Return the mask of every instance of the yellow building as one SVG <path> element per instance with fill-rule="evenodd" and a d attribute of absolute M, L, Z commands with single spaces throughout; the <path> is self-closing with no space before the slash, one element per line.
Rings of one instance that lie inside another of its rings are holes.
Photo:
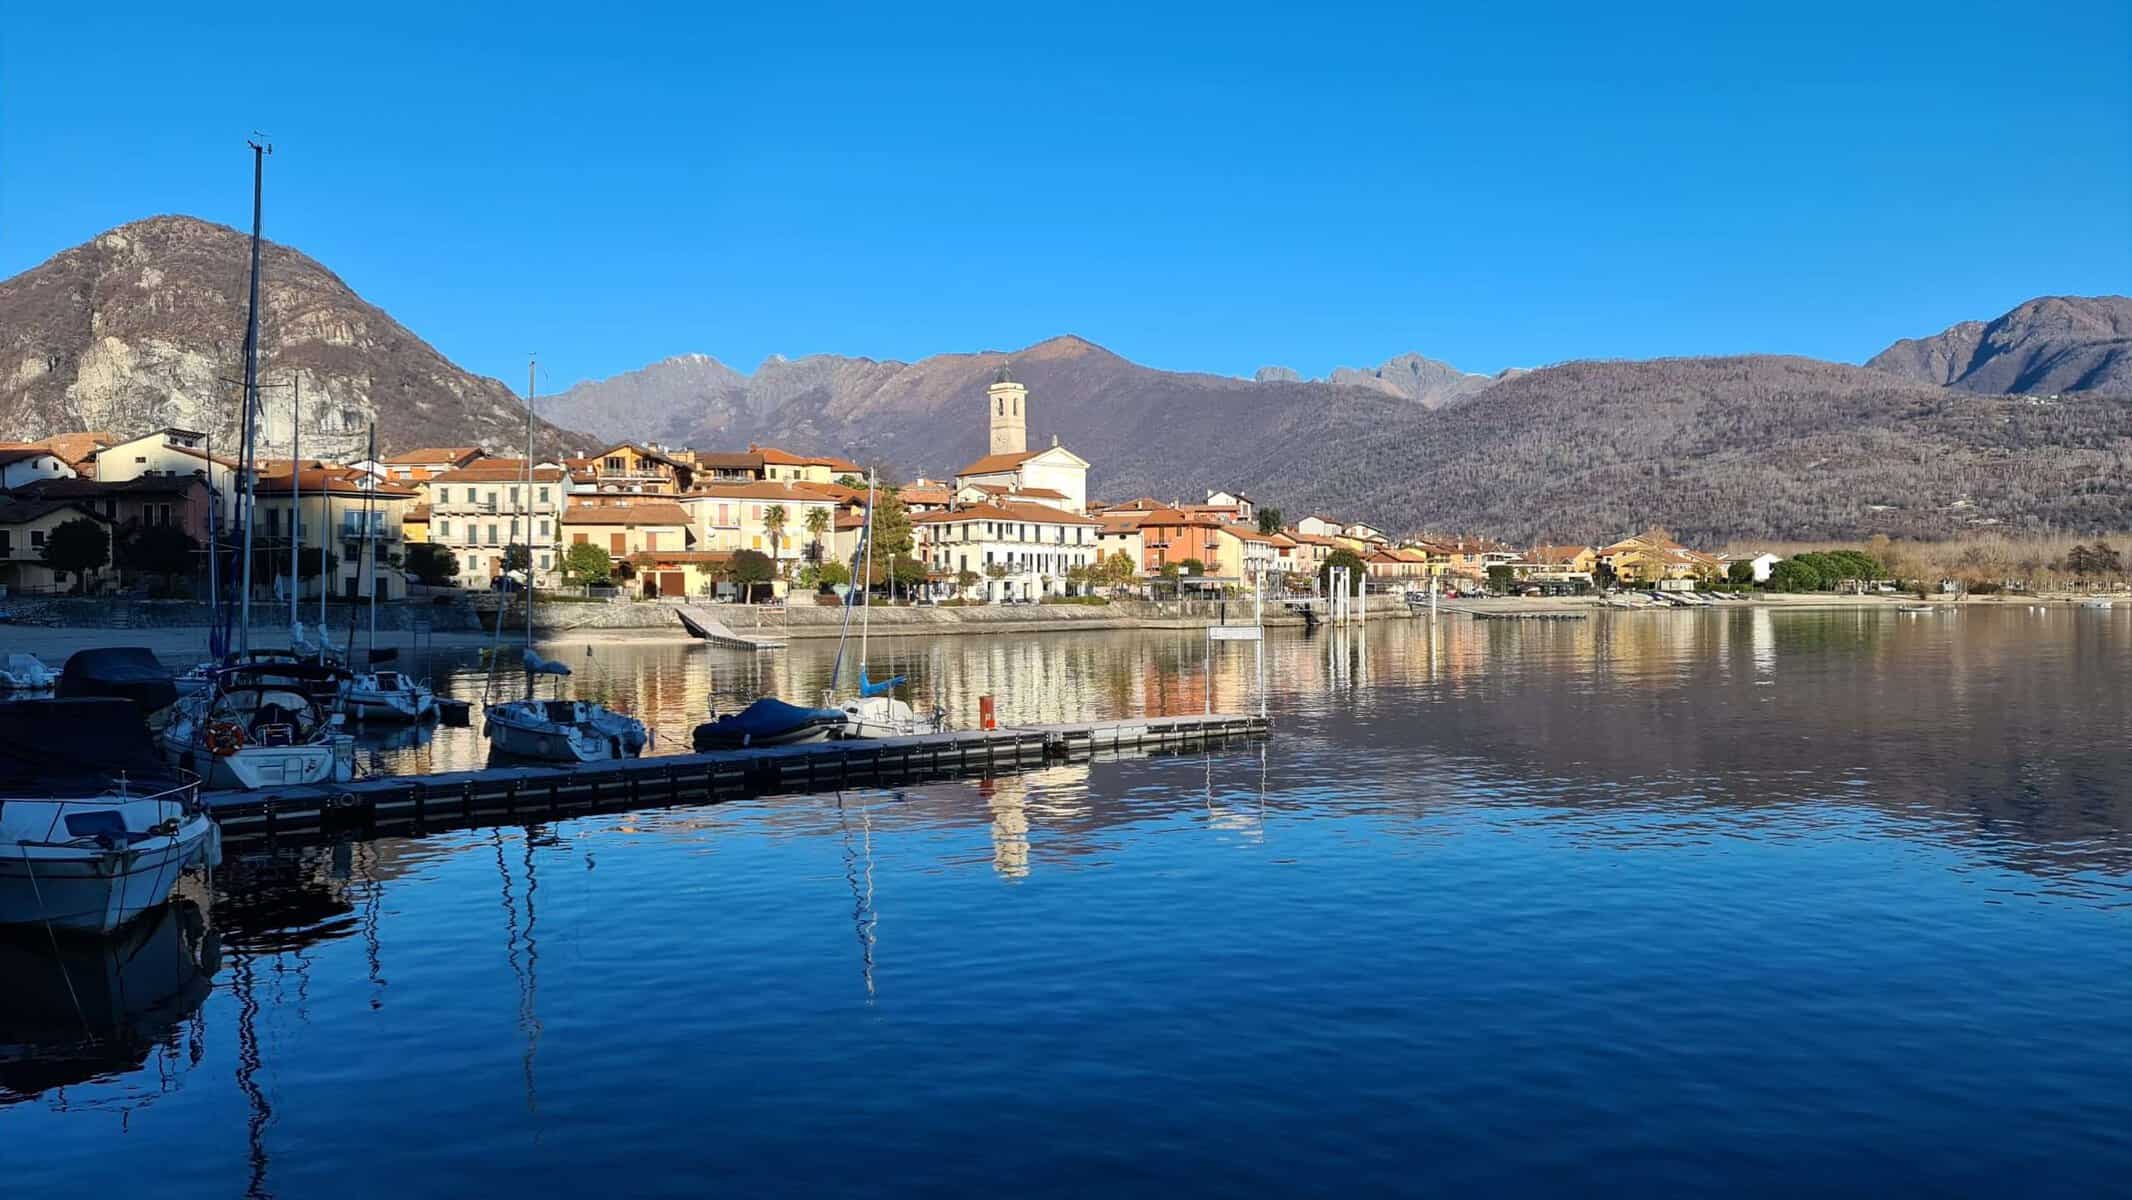
<path fill-rule="evenodd" d="M 677 500 L 686 511 L 697 549 L 708 551 L 756 550 L 775 559 L 783 570 L 798 562 L 837 557 L 837 520 L 847 490 L 828 484 L 781 481 L 777 482 L 719 482 L 706 484 Z"/>
<path fill-rule="evenodd" d="M 322 583 L 334 595 L 346 598 L 369 597 L 373 567 L 381 600 L 395 600 L 405 596 L 405 579 L 396 565 L 402 560 L 406 510 L 416 505 L 417 489 L 403 484 L 381 480 L 347 468 L 307 467 L 293 476 L 288 473 L 261 476 L 255 484 L 254 545 L 264 545 L 278 587 L 287 587 L 289 537 L 293 531 L 300 537 L 302 549 L 327 548 L 329 572 L 323 582 L 317 577 L 299 581 L 299 594 L 316 595 Z M 300 508 L 300 520 L 292 516 L 292 508 Z"/>
<path fill-rule="evenodd" d="M 617 500 L 594 503 L 573 503 L 561 517 L 562 553 L 567 555 L 571 546 L 590 544 L 608 550 L 611 560 L 624 561 L 639 553 L 677 552 L 692 548 L 694 540 L 687 511 L 672 500 Z"/>

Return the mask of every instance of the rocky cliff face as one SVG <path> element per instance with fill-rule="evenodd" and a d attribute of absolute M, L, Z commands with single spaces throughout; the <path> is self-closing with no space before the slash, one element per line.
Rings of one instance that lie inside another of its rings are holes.
<path fill-rule="evenodd" d="M 0 284 L 0 438 L 31 439 L 71 430 L 98 429 L 129 435 L 171 425 L 209 431 L 218 448 L 238 445 L 239 386 L 247 297 L 249 239 L 237 230 L 187 217 L 165 216 L 122 225 Z M 297 385 L 263 390 L 262 442 L 271 452 L 290 443 L 292 396 L 302 397 L 303 450 L 307 456 L 359 457 L 374 421 L 383 453 L 440 443 L 504 449 L 524 443 L 524 408 L 504 383 L 465 372 L 304 254 L 269 242 L 262 253 L 262 380 Z M 575 444 L 544 423 L 541 432 L 547 445 Z"/>

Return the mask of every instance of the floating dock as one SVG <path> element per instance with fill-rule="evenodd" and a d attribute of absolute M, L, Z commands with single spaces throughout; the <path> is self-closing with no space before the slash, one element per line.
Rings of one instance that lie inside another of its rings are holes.
<path fill-rule="evenodd" d="M 504 819 L 543 820 L 592 812 L 706 802 L 746 796 L 899 785 L 1027 770 L 1107 753 L 1177 751 L 1266 736 L 1268 721 L 1257 715 L 1211 714 L 945 732 L 884 739 L 855 739 L 573 765 L 528 764 L 416 776 L 382 777 L 338 784 L 200 794 L 229 842 L 351 831 L 362 833 L 419 832 Z"/>
<path fill-rule="evenodd" d="M 697 606 L 683 605 L 675 608 L 678 619 L 693 637 L 729 648 L 748 650 L 770 650 L 786 648 L 788 639 L 761 633 L 735 631 L 707 609 Z"/>
<path fill-rule="evenodd" d="M 1480 620 L 1535 621 L 1579 621 L 1587 619 L 1587 614 L 1580 612 L 1546 611 L 1542 612 L 1503 612 L 1472 610 L 1469 615 Z"/>

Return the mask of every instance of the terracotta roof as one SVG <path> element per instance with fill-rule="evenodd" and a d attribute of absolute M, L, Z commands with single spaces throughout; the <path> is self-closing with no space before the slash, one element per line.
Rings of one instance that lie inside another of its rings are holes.
<path fill-rule="evenodd" d="M 797 466 L 822 466 L 834 472 L 856 474 L 864 470 L 857 464 L 837 456 L 819 455 L 798 455 L 775 447 L 750 445 L 750 454 L 759 456 L 761 462 L 767 464 Z"/>
<path fill-rule="evenodd" d="M 191 447 L 179 445 L 165 445 L 165 449 L 192 457 L 234 470 L 240 466 L 236 461 L 217 455 L 211 455 L 203 451 Z"/>
<path fill-rule="evenodd" d="M 1291 531 L 1287 534 L 1298 544 L 1325 546 L 1337 546 L 1337 541 L 1334 537 L 1327 535 L 1312 535 Z"/>
<path fill-rule="evenodd" d="M 357 497 L 374 496 L 382 500 L 411 499 L 418 494 L 414 488 L 389 482 L 376 482 L 372 491 L 359 481 L 365 477 L 342 468 L 306 468 L 295 476 L 298 489 L 302 495 L 326 494 Z M 263 475 L 256 481 L 255 490 L 261 494 L 282 494 L 290 491 L 291 475 L 285 474 Z"/>
<path fill-rule="evenodd" d="M 116 439 L 111 433 L 103 431 L 58 434 L 41 440 L 0 443 L 0 449 L 18 449 L 39 448 L 47 450 L 71 464 L 91 458 L 96 451 L 114 443 Z"/>
<path fill-rule="evenodd" d="M 1136 512 L 1104 512 L 1097 515 L 1097 519 L 1102 527 L 1102 532 L 1120 534 L 1138 531 L 1146 521 L 1145 513 Z"/>
<path fill-rule="evenodd" d="M 443 472 L 427 480 L 431 484 L 524 482 L 526 474 L 525 459 L 485 459 L 473 465 Z M 533 482 L 553 482 L 563 479 L 567 473 L 560 467 L 536 466 L 532 474 Z"/>
<path fill-rule="evenodd" d="M 1272 543 L 1274 539 L 1272 535 L 1261 532 L 1254 526 L 1226 523 L 1220 523 L 1216 526 L 1223 532 L 1245 541 Z"/>
<path fill-rule="evenodd" d="M 458 465 L 470 457 L 483 455 L 481 447 L 425 447 L 383 457 L 379 461 L 384 464 L 409 466 L 416 465 Z"/>
<path fill-rule="evenodd" d="M 1013 470 L 1022 463 L 1041 454 L 1042 450 L 986 455 L 955 473 L 958 477 L 963 476 L 1001 473 Z"/>
<path fill-rule="evenodd" d="M 418 504 L 403 511 L 402 518 L 403 523 L 423 523 L 429 521 L 431 516 L 431 511 L 429 506 L 425 504 Z"/>
<path fill-rule="evenodd" d="M 951 502 L 953 494 L 949 488 L 943 485 L 907 485 L 897 492 L 897 496 L 907 504 L 921 503 L 932 504 L 946 504 Z"/>
<path fill-rule="evenodd" d="M 71 509 L 100 522 L 106 521 L 102 516 L 71 500 L 0 502 L 0 525 L 20 525 L 39 519 L 56 511 Z"/>
<path fill-rule="evenodd" d="M 654 566 L 662 564 L 716 564 L 730 561 L 734 552 L 727 550 L 683 551 L 640 551 L 629 555 L 629 561 L 638 566 Z"/>
<path fill-rule="evenodd" d="M 196 474 L 179 476 L 148 474 L 129 480 L 105 482 L 85 477 L 69 477 L 38 480 L 14 489 L 14 494 L 20 497 L 40 499 L 81 499 L 128 494 L 178 495 L 196 488 L 206 488 L 204 483 Z"/>
<path fill-rule="evenodd" d="M 820 503 L 841 501 L 848 490 L 827 484 L 818 484 L 801 481 L 713 481 L 700 483 L 680 498 L 735 499 Z"/>
<path fill-rule="evenodd" d="M 758 453 L 748 452 L 695 451 L 695 465 L 702 469 L 718 469 L 759 471 L 764 464 L 763 456 Z"/>
<path fill-rule="evenodd" d="M 692 522 L 688 514 L 678 503 L 664 501 L 638 504 L 571 505 L 563 514 L 561 521 L 563 526 L 580 525 L 687 525 Z"/>
<path fill-rule="evenodd" d="M 992 496 L 1016 496 L 1063 500 L 1067 499 L 1065 494 L 1056 490 L 1047 488 L 1012 488 L 1006 485 L 988 484 L 967 485 Z"/>
<path fill-rule="evenodd" d="M 955 523 L 974 520 L 1001 520 L 1021 522 L 1096 526 L 1096 520 L 1045 505 L 1034 503 L 989 501 L 950 510 L 914 514 L 909 518 L 913 524 Z"/>
<path fill-rule="evenodd" d="M 1578 545 L 1557 545 L 1543 544 L 1530 547 L 1523 556 L 1526 561 L 1535 564 L 1562 564 L 1572 562 L 1580 556 L 1590 552 L 1590 547 Z"/>

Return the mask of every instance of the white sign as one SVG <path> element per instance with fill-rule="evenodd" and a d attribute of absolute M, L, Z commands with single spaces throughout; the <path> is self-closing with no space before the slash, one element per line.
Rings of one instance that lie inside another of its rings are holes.
<path fill-rule="evenodd" d="M 1212 626 L 1207 629 L 1210 640 L 1258 641 L 1261 636 L 1261 629 L 1256 626 Z"/>

